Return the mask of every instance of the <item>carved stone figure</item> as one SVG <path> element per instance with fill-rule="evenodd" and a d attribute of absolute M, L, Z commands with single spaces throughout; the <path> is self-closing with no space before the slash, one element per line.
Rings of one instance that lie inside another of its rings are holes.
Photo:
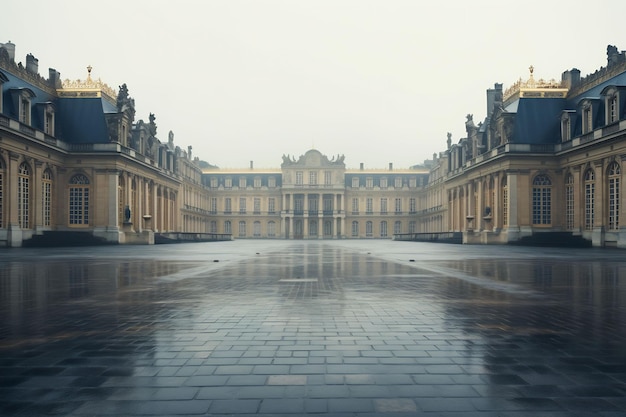
<path fill-rule="evenodd" d="M 149 129 L 149 133 L 152 137 L 156 137 L 157 129 L 157 127 L 155 121 L 156 118 L 154 114 L 150 112 L 149 117 L 149 126 L 148 131 Z"/>

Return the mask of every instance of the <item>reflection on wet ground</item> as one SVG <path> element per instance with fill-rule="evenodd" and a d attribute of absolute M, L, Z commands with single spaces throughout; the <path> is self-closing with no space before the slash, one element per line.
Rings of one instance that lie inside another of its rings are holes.
<path fill-rule="evenodd" d="M 39 250 L 30 248 L 0 252 L 0 415 L 32 416 L 41 415 L 99 416 L 138 415 L 285 415 L 322 414 L 344 416 L 390 415 L 435 416 L 623 416 L 626 412 L 626 261 L 620 251 L 475 247 L 383 241 L 334 242 L 241 241 L 230 242 L 130 248 L 126 247 Z"/>

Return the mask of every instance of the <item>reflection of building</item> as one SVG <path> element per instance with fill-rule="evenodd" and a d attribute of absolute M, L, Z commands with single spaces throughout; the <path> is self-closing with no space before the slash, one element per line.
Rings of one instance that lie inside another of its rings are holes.
<path fill-rule="evenodd" d="M 443 205 L 438 209 L 429 205 L 425 208 L 441 212 L 445 223 L 440 227 L 426 221 L 430 213 L 419 214 L 420 224 L 429 225 L 421 231 L 462 231 L 466 243 L 505 243 L 525 239 L 576 236 L 592 241 L 593 245 L 626 247 L 626 205 L 623 201 L 624 165 L 626 158 L 626 54 L 609 45 L 607 66 L 584 78 L 574 69 L 564 72 L 560 82 L 536 80 L 532 66 L 528 81 L 519 81 L 504 92 L 501 83 L 487 91 L 487 116 L 483 123 L 474 124 L 472 115 L 468 115 L 466 123 L 467 136 L 454 145 L 448 138 L 448 149 L 441 153 L 430 173 L 430 180 L 425 195 L 444 194 Z"/>
<path fill-rule="evenodd" d="M 236 237 L 300 238 L 309 239 L 336 238 L 390 238 L 395 233 L 415 232 L 417 227 L 415 220 L 417 209 L 416 191 L 425 185 L 427 174 L 426 169 L 397 170 L 390 165 L 388 170 L 346 170 L 343 155 L 329 159 L 314 148 L 297 159 L 284 155 L 280 170 L 255 170 L 252 166 L 248 169 L 235 171 L 214 169 L 204 170 L 203 183 L 209 188 L 211 220 L 210 228 L 213 233 L 231 233 Z"/>
<path fill-rule="evenodd" d="M 149 123 L 134 120 L 135 106 L 124 84 L 117 93 L 101 81 L 91 78 L 91 67 L 85 80 L 62 82 L 57 71 L 50 68 L 48 80 L 39 75 L 37 58 L 27 55 L 25 67 L 14 60 L 15 44 L 0 44 L 0 87 L 2 92 L 0 102 L 0 245 L 16 246 L 51 233 L 67 237 L 83 231 L 82 239 L 124 243 L 148 243 L 154 240 L 154 232 L 183 231 L 205 231 L 207 223 L 207 198 L 201 183 L 201 172 L 197 160 L 192 160 L 191 153 L 174 146 L 172 133 L 164 144 L 156 138 L 155 115 L 150 115 Z"/>

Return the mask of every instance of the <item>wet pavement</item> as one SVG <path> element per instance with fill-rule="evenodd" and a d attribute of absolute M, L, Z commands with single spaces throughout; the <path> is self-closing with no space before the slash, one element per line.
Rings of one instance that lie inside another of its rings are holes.
<path fill-rule="evenodd" d="M 369 240 L 365 241 L 244 241 L 154 246 L 0 250 L 0 416 L 150 416 L 293 415 L 316 414 L 338 416 L 568 416 L 626 416 L 626 252 L 616 250 L 467 246 Z"/>

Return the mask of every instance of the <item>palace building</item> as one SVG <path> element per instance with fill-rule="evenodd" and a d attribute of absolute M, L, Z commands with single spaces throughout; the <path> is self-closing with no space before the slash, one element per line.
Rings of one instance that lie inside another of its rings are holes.
<path fill-rule="evenodd" d="M 283 155 L 281 165 L 274 169 L 241 168 L 236 170 L 215 168 L 175 145 L 172 131 L 163 142 L 157 136 L 156 116 L 150 113 L 147 122 L 135 119 L 135 102 L 125 84 L 116 90 L 93 78 L 89 67 L 84 80 L 61 80 L 60 74 L 51 68 L 47 79 L 39 75 L 37 58 L 29 54 L 24 65 L 15 62 L 15 44 L 0 45 L 0 246 L 23 246 L 75 239 L 87 243 L 150 244 L 161 238 L 175 240 L 202 237 L 296 239 L 356 239 L 367 238 L 429 240 L 452 234 L 469 244 L 546 243 L 586 242 L 595 246 L 626 247 L 626 205 L 623 194 L 626 153 L 626 54 L 609 45 L 606 66 L 583 78 L 577 69 L 566 70 L 558 81 L 538 79 L 532 66 L 528 76 L 505 89 L 498 83 L 487 90 L 486 115 L 478 124 L 470 113 L 465 122 L 466 137 L 453 142 L 449 133 L 446 149 L 422 164 L 402 170 L 390 164 L 384 169 L 347 168 L 342 154 L 330 158 L 314 148 L 299 157 Z"/>
<path fill-rule="evenodd" d="M 428 227 L 423 230 L 432 232 L 451 231 L 461 232 L 465 243 L 503 243 L 583 239 L 597 246 L 626 247 L 626 207 L 623 190 L 626 155 L 626 53 L 610 45 L 607 49 L 607 64 L 592 74 L 582 78 L 578 69 L 564 71 L 560 81 L 535 79 L 533 66 L 526 80 L 520 80 L 504 91 L 500 83 L 487 91 L 487 117 L 477 125 L 469 114 L 465 123 L 467 136 L 453 145 L 449 134 L 447 149 L 441 153 L 430 173 L 427 193 L 444 193 L 444 203 L 438 211 L 444 220 L 443 227 Z M 430 214 L 419 214 L 420 219 L 425 220 Z"/>
<path fill-rule="evenodd" d="M 135 119 L 135 105 L 125 84 L 117 92 L 99 80 L 92 79 L 90 67 L 85 80 L 62 81 L 59 72 L 51 68 L 47 79 L 39 75 L 37 58 L 30 54 L 26 57 L 26 66 L 15 62 L 15 45 L 10 43 L 0 45 L 0 238 L 0 246 L 19 246 L 56 237 L 65 242 L 72 239 L 90 243 L 153 243 L 155 233 L 195 231 L 206 227 L 208 215 L 208 196 L 201 184 L 201 170 L 191 154 L 174 145 L 172 132 L 164 143 L 157 139 L 155 116 L 151 114 L 148 123 Z"/>
<path fill-rule="evenodd" d="M 391 238 L 393 234 L 416 232 L 417 191 L 425 187 L 429 171 L 424 168 L 397 170 L 390 164 L 388 170 L 346 170 L 343 154 L 329 159 L 317 150 L 312 149 L 298 158 L 284 155 L 280 170 L 254 170 L 252 162 L 249 170 L 204 170 L 203 181 L 209 192 L 211 220 L 210 231 L 214 233 L 230 233 L 236 238 L 269 238 L 306 239 L 351 238 Z"/>

